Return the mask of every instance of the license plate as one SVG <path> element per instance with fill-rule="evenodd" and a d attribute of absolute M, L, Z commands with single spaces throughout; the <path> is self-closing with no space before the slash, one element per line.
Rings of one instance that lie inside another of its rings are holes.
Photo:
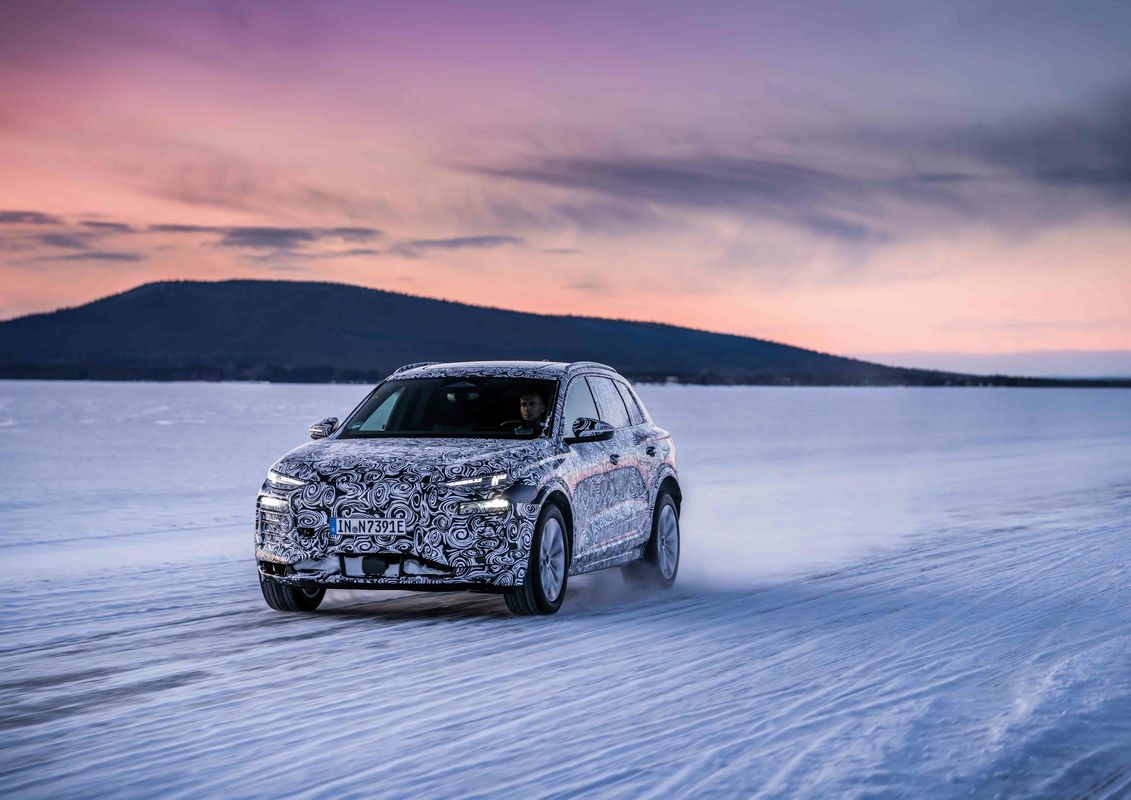
<path fill-rule="evenodd" d="M 331 533 L 338 536 L 407 534 L 406 520 L 397 518 L 368 517 L 331 518 Z"/>

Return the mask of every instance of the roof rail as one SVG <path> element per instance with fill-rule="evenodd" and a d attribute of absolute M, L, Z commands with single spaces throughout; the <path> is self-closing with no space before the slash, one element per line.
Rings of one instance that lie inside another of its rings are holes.
<path fill-rule="evenodd" d="M 443 362 L 433 361 L 422 361 L 420 362 L 415 362 L 403 365 L 395 370 L 392 374 L 398 374 L 405 371 L 421 367 L 435 365 Z"/>
<path fill-rule="evenodd" d="M 591 361 L 577 361 L 571 363 L 569 367 L 592 368 L 600 368 L 615 372 L 616 370 L 610 366 L 599 362 Z"/>

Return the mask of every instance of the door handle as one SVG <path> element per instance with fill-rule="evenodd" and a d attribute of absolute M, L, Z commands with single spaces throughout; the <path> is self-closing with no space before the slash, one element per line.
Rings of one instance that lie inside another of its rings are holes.
<path fill-rule="evenodd" d="M 613 453 L 615 454 L 610 454 L 609 458 L 611 463 L 615 465 L 619 463 L 620 454 Z"/>
<path fill-rule="evenodd" d="M 656 447 L 653 445 L 648 445 L 645 449 L 645 453 L 650 457 L 654 457 L 656 454 Z"/>

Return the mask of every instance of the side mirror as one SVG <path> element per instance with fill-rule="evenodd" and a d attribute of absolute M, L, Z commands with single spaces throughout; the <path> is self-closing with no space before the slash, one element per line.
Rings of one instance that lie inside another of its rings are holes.
<path fill-rule="evenodd" d="M 312 439 L 320 439 L 330 436 L 337 428 L 339 420 L 335 417 L 329 417 L 313 424 L 309 427 L 309 432 Z"/>
<path fill-rule="evenodd" d="M 616 431 L 608 422 L 591 418 L 580 417 L 574 420 L 572 427 L 572 436 L 564 437 L 564 444 L 570 444 L 603 441 L 611 439 Z"/>

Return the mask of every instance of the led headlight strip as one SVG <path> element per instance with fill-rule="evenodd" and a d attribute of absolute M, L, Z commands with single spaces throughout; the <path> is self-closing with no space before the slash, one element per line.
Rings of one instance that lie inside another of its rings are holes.
<path fill-rule="evenodd" d="M 280 487 L 293 489 L 304 485 L 305 481 L 288 476 L 273 469 L 270 469 L 267 475 L 268 482 Z"/>
<path fill-rule="evenodd" d="M 466 502 L 459 504 L 459 512 L 462 514 L 473 514 L 502 513 L 509 509 L 511 504 L 507 498 L 497 497 L 491 499 L 478 501 Z"/>
<path fill-rule="evenodd" d="M 492 475 L 486 475 L 454 480 L 446 483 L 447 486 L 453 488 L 475 486 L 479 485 L 492 487 L 496 487 L 508 478 L 507 473 L 499 473 Z"/>

